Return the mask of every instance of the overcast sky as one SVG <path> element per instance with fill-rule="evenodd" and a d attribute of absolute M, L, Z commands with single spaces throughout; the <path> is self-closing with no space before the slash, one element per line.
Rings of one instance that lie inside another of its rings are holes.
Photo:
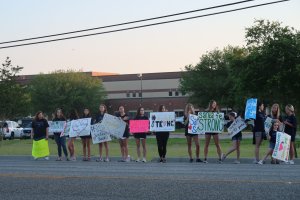
<path fill-rule="evenodd" d="M 253 25 L 254 19 L 266 19 L 274 21 L 279 21 L 286 25 L 294 27 L 300 31 L 300 0 L 292 0 L 283 3 L 231 13 L 201 18 L 180 22 L 109 34 L 36 45 L 4 49 L 0 49 L 0 60 L 2 64 L 7 56 L 11 58 L 14 65 L 18 65 L 24 67 L 22 74 L 36 74 L 42 72 L 47 73 L 59 69 L 70 69 L 88 71 L 110 72 L 121 73 L 140 73 L 177 71 L 183 69 L 185 65 L 198 63 L 200 55 L 215 48 L 222 48 L 228 45 L 244 45 L 245 28 Z M 238 1 L 238 0 L 155 0 L 148 1 L 134 0 L 114 0 L 110 1 L 104 0 L 28 0 L 24 1 L 18 0 L 0 0 L 0 42 L 90 28 L 153 17 L 196 9 Z M 261 3 L 270 2 L 274 0 L 257 0 L 250 3 L 186 15 L 186 17 L 204 14 Z M 98 32 L 116 29 L 116 28 L 94 31 Z M 148 22 L 136 25 L 147 24 Z"/>

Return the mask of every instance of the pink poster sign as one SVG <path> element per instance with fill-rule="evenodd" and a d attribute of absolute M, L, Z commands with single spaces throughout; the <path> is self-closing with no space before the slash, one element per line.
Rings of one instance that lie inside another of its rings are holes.
<path fill-rule="evenodd" d="M 130 120 L 129 124 L 130 126 L 130 133 L 142 133 L 149 132 L 149 120 Z"/>

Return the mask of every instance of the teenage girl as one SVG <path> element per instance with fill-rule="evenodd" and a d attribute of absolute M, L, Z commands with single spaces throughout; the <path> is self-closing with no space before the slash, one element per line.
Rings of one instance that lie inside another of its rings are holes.
<path fill-rule="evenodd" d="M 146 159 L 147 150 L 146 147 L 146 133 L 136 133 L 135 132 L 134 137 L 136 141 L 137 149 L 137 154 L 138 158 L 137 158 L 136 162 L 140 162 L 141 153 L 140 148 L 140 141 L 142 141 L 143 155 L 142 163 L 143 162 L 147 162 Z M 144 108 L 143 107 L 139 107 L 136 115 L 135 120 L 148 120 L 148 118 L 149 117 L 145 116 Z"/>
<path fill-rule="evenodd" d="M 205 157 L 203 163 L 208 163 L 207 159 L 208 151 L 209 143 L 210 145 L 211 136 L 213 137 L 219 159 L 218 163 L 222 163 L 221 159 L 222 155 L 221 146 L 220 147 L 219 137 L 219 133 L 212 133 L 208 132 L 206 133 L 205 134 L 205 142 L 204 153 Z M 219 112 L 218 106 L 216 101 L 215 100 L 211 100 L 209 103 L 208 108 L 205 110 L 208 112 Z"/>
<path fill-rule="evenodd" d="M 295 115 L 295 111 L 293 105 L 289 104 L 285 107 L 285 111 L 287 116 L 284 122 L 283 123 L 285 124 L 285 128 L 284 132 L 290 135 L 291 137 L 290 149 L 289 156 L 290 154 L 290 159 L 288 163 L 286 164 L 294 164 L 294 154 L 295 156 L 294 147 L 295 139 L 297 127 L 297 121 Z"/>
<path fill-rule="evenodd" d="M 76 161 L 75 153 L 75 149 L 74 142 L 76 138 L 77 137 L 70 137 L 68 141 L 68 149 L 70 153 L 70 157 L 71 161 Z M 75 120 L 76 120 L 80 117 L 78 117 L 78 113 L 76 109 L 72 110 L 69 117 L 70 121 Z"/>
<path fill-rule="evenodd" d="M 119 117 L 126 123 L 126 127 L 122 138 L 119 139 L 120 149 L 121 149 L 122 159 L 121 158 L 120 162 L 130 162 L 130 156 L 128 154 L 128 147 L 129 129 L 129 125 L 128 127 L 129 121 L 129 117 L 125 112 L 124 106 L 119 106 L 118 110 L 118 114 L 117 112 L 116 117 Z"/>
<path fill-rule="evenodd" d="M 91 159 L 91 154 L 90 143 L 91 135 L 87 135 L 89 136 L 80 136 L 81 140 L 82 140 L 83 152 L 83 161 L 90 161 Z M 85 108 L 83 114 L 82 118 L 91 118 L 90 110 L 87 108 Z"/>
<path fill-rule="evenodd" d="M 192 162 L 193 162 L 192 149 L 192 141 L 193 139 L 195 144 L 196 150 L 196 162 L 204 162 L 199 158 L 200 154 L 200 147 L 198 134 L 189 134 L 188 131 L 189 119 L 189 115 L 193 114 L 194 116 L 195 114 L 194 106 L 192 104 L 188 103 L 185 108 L 184 124 L 185 126 L 185 134 L 187 142 L 188 147 L 189 161 Z"/>
<path fill-rule="evenodd" d="M 101 142 L 103 143 L 99 143 L 99 158 L 95 160 L 98 162 L 103 162 L 101 161 L 107 162 L 111 161 L 109 159 L 109 147 L 108 142 Z M 95 122 L 96 123 L 101 123 L 103 119 L 105 113 L 107 113 L 107 109 L 106 105 L 102 104 L 100 104 L 99 108 L 99 112 L 96 117 Z M 103 144 L 105 148 L 106 157 L 107 158 L 103 159 L 102 154 Z"/>
<path fill-rule="evenodd" d="M 260 147 L 262 143 L 263 139 L 266 139 L 266 134 L 264 128 L 264 122 L 266 118 L 264 111 L 264 105 L 262 102 L 258 102 L 257 105 L 256 119 L 254 121 L 254 127 L 253 132 L 255 148 L 254 152 L 255 156 L 255 158 L 253 162 L 254 164 L 258 164 L 259 160 L 259 153 Z"/>
<path fill-rule="evenodd" d="M 271 108 L 271 112 L 270 115 L 267 116 L 273 119 L 273 121 L 277 121 L 275 122 L 279 123 L 279 128 L 278 130 L 282 132 L 283 130 L 284 132 L 284 124 L 282 123 L 283 121 L 283 119 L 280 112 L 280 108 L 279 104 L 275 103 L 276 104 L 273 104 Z"/>
<path fill-rule="evenodd" d="M 57 145 L 58 153 L 58 159 L 57 157 L 56 161 L 62 161 L 62 150 L 63 150 L 65 157 L 65 158 L 68 162 L 68 159 L 69 161 L 68 154 L 66 146 L 66 138 L 65 136 L 61 136 L 61 132 L 55 132 L 54 134 L 54 138 Z M 66 120 L 63 114 L 62 109 L 58 108 L 55 113 L 53 121 L 66 121 Z"/>

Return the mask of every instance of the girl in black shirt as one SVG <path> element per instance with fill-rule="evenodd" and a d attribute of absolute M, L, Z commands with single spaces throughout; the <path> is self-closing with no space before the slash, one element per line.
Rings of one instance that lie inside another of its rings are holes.
<path fill-rule="evenodd" d="M 119 106 L 119 111 L 116 115 L 116 117 L 120 117 L 126 124 L 126 127 L 122 138 L 119 139 L 120 148 L 121 150 L 122 158 L 121 162 L 130 162 L 130 156 L 128 154 L 128 147 L 129 129 L 129 125 L 128 127 L 129 121 L 129 117 L 125 112 L 124 106 Z"/>
<path fill-rule="evenodd" d="M 140 162 L 141 161 L 140 159 L 141 155 L 140 148 L 140 141 L 142 138 L 143 155 L 143 157 L 142 162 L 146 162 L 146 155 L 147 151 L 146 146 L 146 133 L 136 133 L 135 132 L 134 137 L 136 140 L 137 150 L 137 154 L 138 158 L 137 158 L 136 162 Z M 143 107 L 139 107 L 136 115 L 135 120 L 148 120 L 148 118 L 149 117 L 145 116 L 144 109 Z"/>
<path fill-rule="evenodd" d="M 291 136 L 290 151 L 289 156 L 290 154 L 290 159 L 289 164 L 294 164 L 294 154 L 295 156 L 294 147 L 295 139 L 297 127 L 297 120 L 296 120 L 294 107 L 290 104 L 289 104 L 285 107 L 285 111 L 287 115 L 287 116 L 284 122 L 285 126 L 285 130 L 284 132 Z"/>
<path fill-rule="evenodd" d="M 256 164 L 258 164 L 259 160 L 259 153 L 260 147 L 264 138 L 266 139 L 266 134 L 264 128 L 264 124 L 266 116 L 265 117 L 264 109 L 264 105 L 262 102 L 258 102 L 257 105 L 256 119 L 254 121 L 253 138 L 254 136 L 255 152 L 254 150 L 255 155 L 255 159 L 253 163 Z"/>
<path fill-rule="evenodd" d="M 87 135 L 89 136 L 82 136 L 80 137 L 82 141 L 83 149 L 83 161 L 90 161 L 91 159 L 91 154 L 90 143 L 91 135 Z M 85 108 L 83 114 L 82 118 L 91 118 L 90 110 L 87 108 Z"/>
<path fill-rule="evenodd" d="M 66 146 L 66 138 L 65 136 L 61 136 L 61 132 L 55 132 L 54 134 L 54 138 L 57 145 L 58 155 L 58 159 L 57 157 L 56 161 L 62 161 L 62 148 L 66 159 L 66 160 L 70 160 L 68 158 L 68 154 Z M 57 109 L 55 113 L 55 115 L 53 121 L 66 121 L 66 120 L 61 109 Z"/>

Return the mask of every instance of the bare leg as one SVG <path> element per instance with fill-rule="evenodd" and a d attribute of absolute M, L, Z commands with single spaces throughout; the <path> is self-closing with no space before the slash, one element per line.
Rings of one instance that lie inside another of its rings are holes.
<path fill-rule="evenodd" d="M 199 139 L 198 135 L 194 136 L 193 138 L 196 148 L 196 158 L 199 159 L 200 157 L 200 148 Z"/>
<path fill-rule="evenodd" d="M 221 152 L 221 147 L 219 141 L 219 135 L 217 134 L 215 135 L 213 135 L 214 142 L 217 149 L 217 153 L 219 157 L 219 159 L 221 159 L 222 151 Z"/>
<path fill-rule="evenodd" d="M 290 160 L 294 160 L 294 154 L 295 156 L 294 147 L 294 142 L 291 142 L 290 145 Z"/>
<path fill-rule="evenodd" d="M 106 152 L 106 157 L 108 160 L 109 156 L 109 147 L 108 142 L 104 142 L 104 144 Z"/>
<path fill-rule="evenodd" d="M 143 155 L 143 158 L 146 158 L 147 151 L 146 146 L 146 138 L 144 139 L 142 139 Z"/>
<path fill-rule="evenodd" d="M 208 153 L 208 148 L 210 143 L 211 135 L 210 134 L 206 134 L 205 137 L 205 141 L 204 154 L 204 158 L 206 161 Z"/>
<path fill-rule="evenodd" d="M 140 149 L 140 139 L 136 139 L 136 143 L 137 149 L 136 148 L 137 152 L 138 159 L 140 159 L 141 155 L 139 154 L 141 154 Z"/>
<path fill-rule="evenodd" d="M 187 143 L 188 147 L 188 151 L 189 157 L 190 159 L 194 158 L 192 156 L 192 148 L 191 150 L 192 144 L 192 138 L 190 136 L 186 136 Z"/>
<path fill-rule="evenodd" d="M 256 161 L 259 161 L 259 149 L 262 142 L 262 138 L 260 137 L 255 137 L 256 142 L 254 143 L 256 143 L 255 146 L 255 157 Z"/>

